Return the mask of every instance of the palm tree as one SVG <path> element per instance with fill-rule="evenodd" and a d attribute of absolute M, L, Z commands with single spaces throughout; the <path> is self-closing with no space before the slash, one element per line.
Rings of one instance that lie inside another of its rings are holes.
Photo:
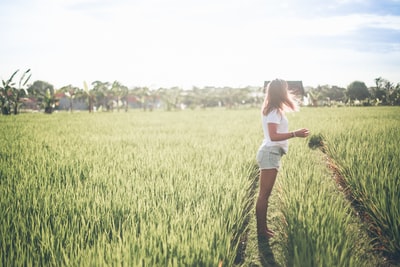
<path fill-rule="evenodd" d="M 8 91 L 9 91 L 11 86 L 8 84 L 11 82 L 12 78 L 10 78 L 10 79 L 6 81 L 2 80 L 3 87 L 0 87 L 0 92 L 1 110 L 3 115 L 10 115 L 11 105 L 10 107 L 9 95 Z"/>
<path fill-rule="evenodd" d="M 200 105 L 201 101 L 202 98 L 200 89 L 199 88 L 194 86 L 190 91 L 189 89 L 183 97 L 183 101 L 189 108 L 193 109 Z"/>
<path fill-rule="evenodd" d="M 177 109 L 180 103 L 181 103 L 182 93 L 183 90 L 181 88 L 177 87 L 173 87 L 169 89 L 165 89 L 161 88 L 158 90 L 158 93 L 161 99 L 166 105 L 166 109 L 169 111 L 172 109 Z"/>
<path fill-rule="evenodd" d="M 52 114 L 56 104 L 56 103 L 60 100 L 55 97 L 54 91 L 51 91 L 48 87 L 44 96 L 42 103 L 43 106 L 45 110 L 45 113 L 50 114 Z"/>
<path fill-rule="evenodd" d="M 38 80 L 39 81 L 36 81 L 27 89 L 30 94 L 36 97 L 39 104 L 39 105 L 45 109 L 45 113 L 51 114 L 56 104 L 59 100 L 55 97 L 54 90 L 54 86 L 50 83 Z"/>
<path fill-rule="evenodd" d="M 116 102 L 118 113 L 119 111 L 121 106 L 124 105 L 125 107 L 126 112 L 127 110 L 127 103 L 126 98 L 128 94 L 129 90 L 127 89 L 129 88 L 116 81 L 115 80 L 111 87 L 112 94 L 116 97 Z"/>
<path fill-rule="evenodd" d="M 11 114 L 11 107 L 13 108 L 13 112 L 15 115 L 18 114 L 18 109 L 21 102 L 21 98 L 28 95 L 28 93 L 25 87 L 31 76 L 30 73 L 28 77 L 25 76 L 30 72 L 30 68 L 24 72 L 20 79 L 17 87 L 15 87 L 15 83 L 13 81 L 14 77 L 20 70 L 15 71 L 7 81 L 2 80 L 2 87 L 0 87 L 0 97 L 2 112 L 3 114 L 7 115 Z"/>
<path fill-rule="evenodd" d="M 140 104 L 144 111 L 148 110 L 146 109 L 149 108 L 152 112 L 154 104 L 154 99 L 155 97 L 148 87 L 136 87 L 131 90 L 132 94 L 139 100 Z"/>
<path fill-rule="evenodd" d="M 94 89 L 90 90 L 86 82 L 84 82 L 84 89 L 83 94 L 88 100 L 88 107 L 89 113 L 92 113 L 93 111 L 94 104 L 96 100 L 96 91 Z"/>
<path fill-rule="evenodd" d="M 93 91 L 92 93 L 95 94 L 96 98 L 97 98 L 98 102 L 102 103 L 101 106 L 107 110 L 109 110 L 108 101 L 109 103 L 109 96 L 110 86 L 109 82 L 94 81 L 93 83 L 92 81 Z"/>
<path fill-rule="evenodd" d="M 308 95 L 307 95 L 310 101 L 312 106 L 317 107 L 319 106 L 319 102 L 323 99 L 323 97 L 321 93 L 321 87 L 319 86 L 316 88 L 311 88 L 313 89 L 309 90 Z"/>
<path fill-rule="evenodd" d="M 59 89 L 59 92 L 62 92 L 68 97 L 69 101 L 69 109 L 72 114 L 73 111 L 73 99 L 77 97 L 79 94 L 80 89 L 77 87 L 73 87 L 72 85 L 68 85 Z"/>

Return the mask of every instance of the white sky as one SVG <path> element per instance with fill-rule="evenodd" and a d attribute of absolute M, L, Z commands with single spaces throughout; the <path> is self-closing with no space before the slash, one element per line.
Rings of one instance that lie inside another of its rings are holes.
<path fill-rule="evenodd" d="M 7 79 L 17 69 L 23 71 L 30 68 L 33 74 L 31 82 L 38 80 L 46 81 L 58 88 L 70 84 L 83 88 L 83 81 L 90 83 L 97 80 L 112 82 L 116 80 L 129 87 L 146 86 L 153 88 L 178 86 L 185 88 L 209 86 L 261 86 L 265 80 L 280 78 L 291 80 L 302 80 L 305 86 L 334 85 L 345 87 L 355 80 L 363 81 L 369 86 L 374 85 L 374 78 L 383 77 L 395 83 L 400 82 L 400 0 L 302 0 L 76 0 L 1 0 L 0 5 L 0 79 Z"/>

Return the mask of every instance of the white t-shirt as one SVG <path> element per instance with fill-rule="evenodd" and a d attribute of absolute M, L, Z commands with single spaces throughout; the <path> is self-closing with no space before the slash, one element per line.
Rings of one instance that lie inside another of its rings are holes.
<path fill-rule="evenodd" d="M 266 115 L 266 116 L 262 114 L 262 125 L 264 134 L 264 138 L 261 146 L 278 146 L 282 148 L 287 154 L 288 150 L 288 140 L 278 141 L 271 141 L 271 139 L 269 135 L 268 127 L 268 123 L 273 123 L 278 124 L 277 129 L 277 133 L 287 133 L 289 129 L 288 125 L 288 121 L 284 113 L 280 113 L 275 109 Z"/>

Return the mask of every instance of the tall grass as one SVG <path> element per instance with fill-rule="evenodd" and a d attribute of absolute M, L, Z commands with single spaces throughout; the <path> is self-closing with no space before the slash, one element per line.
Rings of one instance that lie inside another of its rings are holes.
<path fill-rule="evenodd" d="M 351 204 L 346 199 L 335 183 L 330 170 L 327 166 L 328 162 L 326 157 L 322 152 L 310 149 L 308 145 L 308 139 L 290 139 L 289 153 L 283 157 L 282 164 L 273 193 L 272 193 L 268 219 L 271 228 L 277 232 L 273 240 L 268 243 L 275 257 L 265 252 L 265 244 L 250 242 L 249 247 L 253 252 L 248 251 L 249 254 L 244 266 L 378 266 L 383 262 L 373 254 L 369 238 L 361 221 L 353 215 Z M 311 109 L 303 108 L 301 112 L 288 114 L 290 128 L 294 130 L 301 127 L 308 127 L 314 135 L 328 131 L 334 134 L 340 133 L 341 128 L 331 127 L 331 121 L 336 120 L 334 112 L 346 112 L 346 109 L 337 110 L 327 109 Z"/>
<path fill-rule="evenodd" d="M 400 172 L 399 164 L 400 154 L 399 144 L 400 140 L 399 130 L 400 126 L 400 115 L 398 108 L 382 108 L 377 110 L 371 109 L 366 111 L 360 110 L 353 110 L 352 114 L 338 114 L 342 122 L 340 126 L 342 130 L 334 134 L 327 132 L 328 146 L 329 155 L 335 160 L 340 169 L 352 198 L 360 215 L 369 226 L 370 233 L 375 239 L 375 249 L 383 251 L 389 257 L 400 260 Z M 351 123 L 351 118 L 358 118 L 357 123 Z"/>
<path fill-rule="evenodd" d="M 293 145 L 290 154 L 285 160 L 278 185 L 279 199 L 282 207 L 283 221 L 285 225 L 285 236 L 287 244 L 286 266 L 372 266 L 373 257 L 367 253 L 371 251 L 366 234 L 362 230 L 362 226 L 358 220 L 352 216 L 351 207 L 342 194 L 338 190 L 332 179 L 332 174 L 328 171 L 325 160 L 315 151 L 306 151 L 306 143 L 301 146 Z"/>
<path fill-rule="evenodd" d="M 45 116 L 41 114 L 25 114 L 0 118 L 0 250 L 1 266 L 40 265 L 63 266 L 217 266 L 221 261 L 224 266 L 233 266 L 240 237 L 247 233 L 245 256 L 242 266 L 268 266 L 272 261 L 283 266 L 380 266 L 384 260 L 371 252 L 375 241 L 366 234 L 365 224 L 354 214 L 352 205 L 338 188 L 327 165 L 326 154 L 308 148 L 307 139 L 291 139 L 288 155 L 283 158 L 282 166 L 271 200 L 269 212 L 269 225 L 278 233 L 266 248 L 257 243 L 253 206 L 256 195 L 252 190 L 257 184 L 255 153 L 262 139 L 259 110 L 221 110 L 217 109 L 178 112 L 80 113 L 70 114 L 62 113 Z M 399 240 L 398 227 L 399 210 L 398 149 L 394 148 L 398 141 L 398 108 L 360 108 L 318 109 L 304 108 L 301 112 L 289 114 L 290 128 L 308 127 L 313 133 L 325 135 L 329 154 L 340 168 L 352 193 L 366 208 L 365 212 L 370 217 L 381 244 L 388 244 L 396 249 Z"/>
<path fill-rule="evenodd" d="M 107 265 L 130 266 L 215 266 L 221 261 L 228 266 L 233 264 L 238 240 L 236 235 L 242 230 L 250 183 L 249 178 L 252 162 L 244 153 L 249 152 L 248 145 L 235 131 L 238 125 L 245 122 L 246 117 L 236 118 L 236 123 L 220 126 L 225 119 L 233 121 L 237 114 L 206 113 L 140 113 L 136 112 L 116 114 L 55 114 L 51 116 L 22 115 L 8 118 L 2 117 L 2 136 L 0 148 L 1 183 L 0 192 L 2 196 L 0 202 L 1 220 L 0 225 L 1 261 L 3 266 L 34 265 L 103 266 Z"/>

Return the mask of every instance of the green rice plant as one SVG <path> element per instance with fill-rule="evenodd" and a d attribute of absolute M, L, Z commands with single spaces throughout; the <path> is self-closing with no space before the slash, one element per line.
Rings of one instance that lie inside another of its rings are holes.
<path fill-rule="evenodd" d="M 282 164 L 270 202 L 268 213 L 269 226 L 276 232 L 275 237 L 265 244 L 257 242 L 255 231 L 249 234 L 244 266 L 378 266 L 383 265 L 384 259 L 373 253 L 371 244 L 364 225 L 358 218 L 353 215 L 351 204 L 336 184 L 327 156 L 318 150 L 310 150 L 308 145 L 314 142 L 310 139 L 290 139 L 289 153 L 283 157 Z M 321 141 L 325 142 L 326 131 L 339 133 L 341 128 L 330 128 L 331 123 L 337 121 L 336 112 L 347 112 L 347 109 L 310 109 L 304 108 L 301 112 L 288 114 L 291 129 L 306 127 L 310 129 L 319 145 Z M 250 222 L 250 228 L 255 229 L 255 219 Z M 256 121 L 258 128 L 260 129 L 259 121 Z M 254 151 L 260 143 L 256 143 Z"/>
<path fill-rule="evenodd" d="M 324 153 L 326 149 L 324 142 L 324 137 L 323 135 L 319 133 L 320 134 L 312 134 L 309 138 L 308 144 L 309 148 L 314 149 L 321 149 Z"/>
<path fill-rule="evenodd" d="M 365 256 L 369 248 L 367 236 L 359 232 L 361 225 L 352 215 L 350 205 L 336 187 L 322 157 L 314 152 L 307 150 L 305 142 L 303 146 L 293 145 L 290 153 L 284 161 L 277 186 L 279 190 L 279 197 L 282 208 L 282 221 L 286 226 L 287 252 L 286 256 L 286 266 L 364 266 L 368 263 L 377 262 L 370 256 Z"/>
<path fill-rule="evenodd" d="M 331 170 L 327 168 L 328 156 L 308 147 L 309 139 L 291 139 L 289 153 L 283 159 L 283 164 L 271 200 L 269 214 L 270 225 L 278 234 L 268 247 L 260 247 L 255 237 L 254 202 L 256 196 L 257 176 L 255 161 L 255 153 L 262 138 L 259 110 L 230 110 L 217 109 L 177 112 L 79 113 L 58 113 L 48 117 L 41 114 L 27 114 L 0 117 L 0 238 L 0 257 L 2 266 L 40 265 L 61 266 L 212 266 L 233 266 L 241 236 L 247 235 L 246 244 L 242 266 L 261 266 L 263 256 L 271 257 L 282 266 L 380 266 L 384 261 L 371 252 L 372 239 L 366 235 L 365 225 L 354 214 L 351 204 L 336 185 Z M 334 159 L 352 192 L 365 209 L 375 228 L 381 231 L 379 237 L 392 235 L 383 244 L 396 247 L 399 240 L 398 227 L 398 150 L 392 147 L 398 139 L 396 131 L 398 108 L 323 109 L 304 108 L 301 112 L 288 114 L 291 128 L 308 127 L 314 135 L 321 134 L 329 156 Z M 372 145 L 379 138 L 387 140 L 385 145 Z M 380 130 L 372 130 L 378 124 Z"/>
<path fill-rule="evenodd" d="M 328 129 L 331 109 L 319 109 L 317 113 L 314 109 L 304 109 L 299 113 L 288 114 L 291 128 L 308 127 L 313 135 L 306 139 L 290 139 L 289 153 L 282 159 L 282 168 L 279 173 L 275 193 L 275 200 L 281 211 L 280 223 L 284 225 L 282 237 L 286 244 L 282 249 L 285 253 L 285 266 L 374 266 L 378 265 L 378 260 L 371 252 L 371 247 L 362 225 L 352 214 L 350 204 L 339 190 L 333 179 L 333 175 L 329 167 L 326 156 L 318 150 L 312 150 L 308 148 L 320 148 L 323 153 L 325 149 L 325 135 L 324 130 Z"/>
<path fill-rule="evenodd" d="M 399 207 L 400 203 L 400 176 L 399 165 L 400 152 L 398 145 L 400 138 L 398 131 L 400 124 L 400 117 L 397 108 L 382 108 L 377 110 L 371 109 L 366 112 L 352 113 L 359 119 L 356 124 L 348 122 L 342 124 L 343 131 L 334 135 L 331 132 L 328 136 L 329 141 L 328 152 L 340 168 L 340 172 L 344 178 L 359 215 L 369 226 L 370 233 L 375 240 L 375 249 L 382 251 L 390 258 L 400 260 L 400 211 Z M 344 121 L 348 121 L 349 115 L 342 114 Z"/>
<path fill-rule="evenodd" d="M 228 119 L 232 121 L 236 114 L 219 111 L 221 116 L 214 117 L 219 112 L 169 113 L 152 113 L 132 112 L 128 114 L 72 114 L 61 113 L 46 117 L 37 115 L 23 114 L 19 117 L 1 118 L 3 138 L 0 142 L 1 195 L 0 206 L 1 265 L 101 266 L 106 265 L 129 266 L 216 266 L 219 262 L 231 267 L 235 258 L 240 234 L 244 229 L 245 211 L 248 204 L 249 177 L 253 169 L 252 158 L 248 157 L 250 151 L 246 142 L 242 140 L 242 133 L 236 133 L 240 122 L 219 127 L 222 121 Z M 240 119 L 243 123 L 247 118 L 243 115 Z"/>

